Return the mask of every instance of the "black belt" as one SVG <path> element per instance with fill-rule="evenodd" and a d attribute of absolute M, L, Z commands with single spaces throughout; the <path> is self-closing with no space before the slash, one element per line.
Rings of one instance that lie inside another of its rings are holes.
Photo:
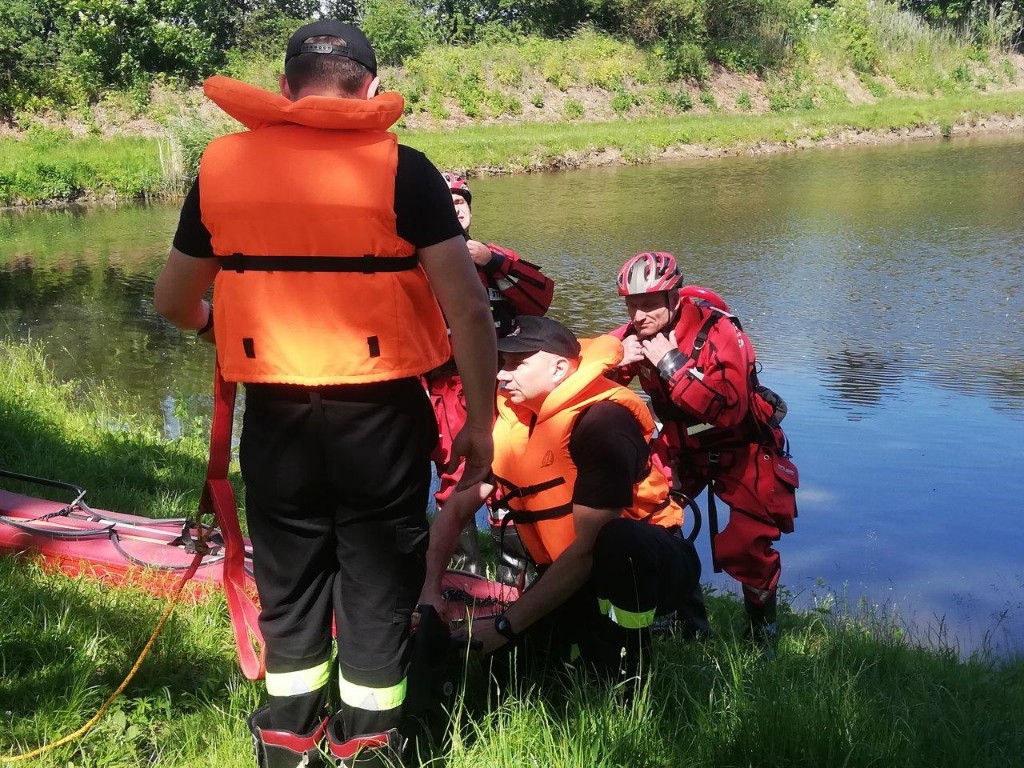
<path fill-rule="evenodd" d="M 399 379 L 369 383 L 313 386 L 251 383 L 245 384 L 246 402 L 264 402 L 279 401 L 301 403 L 309 403 L 315 400 L 340 401 L 368 403 L 393 403 L 400 398 L 407 398 L 417 390 L 422 391 L 423 387 L 419 378 L 408 377 Z"/>

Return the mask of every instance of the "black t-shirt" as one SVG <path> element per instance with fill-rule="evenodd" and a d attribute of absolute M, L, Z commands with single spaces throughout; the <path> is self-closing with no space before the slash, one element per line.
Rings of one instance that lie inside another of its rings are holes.
<path fill-rule="evenodd" d="M 640 424 L 626 407 L 614 402 L 601 402 L 590 407 L 579 417 L 570 435 L 569 453 L 578 470 L 573 495 L 573 503 L 596 508 L 629 507 L 633 502 L 633 486 L 644 477 L 649 461 L 649 447 Z"/>
<path fill-rule="evenodd" d="M 397 221 L 396 226 L 398 235 L 418 248 L 428 247 L 464 233 L 455 213 L 450 191 L 437 169 L 423 153 L 399 144 L 394 207 Z M 173 241 L 174 248 L 189 256 L 204 258 L 213 257 L 210 234 L 201 219 L 199 183 L 197 179 L 190 190 L 182 206 L 178 226 Z"/>

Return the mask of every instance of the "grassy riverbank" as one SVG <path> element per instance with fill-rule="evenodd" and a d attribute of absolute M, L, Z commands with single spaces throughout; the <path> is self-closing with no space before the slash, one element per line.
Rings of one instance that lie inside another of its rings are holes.
<path fill-rule="evenodd" d="M 703 645 L 661 639 L 645 693 L 632 706 L 619 705 L 616 694 L 568 681 L 513 699 L 491 712 L 479 691 L 471 690 L 461 700 L 456 739 L 438 750 L 430 765 L 474 768 L 532 764 L 556 766 L 735 766 L 753 765 L 970 767 L 1019 765 L 1024 749 L 1024 660 L 959 659 L 953 650 L 913 648 L 900 628 L 865 611 L 824 599 L 808 613 L 782 612 L 784 635 L 774 660 L 764 657 L 737 640 L 743 609 L 732 597 L 710 596 L 715 639 Z M 0 568 L 0 760 L 60 738 L 85 723 L 128 671 L 158 618 L 164 604 L 145 595 L 47 574 L 33 564 L 4 556 Z M 134 412 L 131 400 L 88 388 L 83 382 L 54 382 L 38 349 L 0 343 L 0 467 L 83 484 L 95 506 L 153 515 L 183 515 L 194 509 L 203 473 L 204 440 L 200 431 L 170 443 Z M 262 698 L 262 685 L 245 681 L 237 670 L 224 601 L 217 596 L 207 603 L 179 606 L 135 680 L 91 734 L 72 744 L 20 764 L 50 768 L 74 766 L 252 766 L 245 716 Z"/>
<path fill-rule="evenodd" d="M 987 130 L 1019 130 L 1024 127 L 1024 93 L 891 100 L 875 104 L 789 113 L 767 113 L 758 115 L 714 113 L 674 118 L 640 118 L 628 122 L 584 123 L 555 126 L 540 124 L 522 125 L 511 131 L 487 125 L 460 128 L 457 143 L 445 132 L 427 131 L 403 134 L 403 140 L 424 151 L 440 165 L 496 173 L 531 171 L 610 164 L 642 164 L 664 159 L 750 153 L 762 153 L 841 144 L 879 143 L 910 138 L 936 138 Z"/>
<path fill-rule="evenodd" d="M 684 46 L 671 54 L 662 43 L 643 44 L 586 25 L 565 39 L 515 34 L 465 45 L 428 44 L 396 65 L 381 67 L 382 83 L 406 97 L 406 112 L 396 128 L 404 141 L 427 151 L 437 164 L 474 173 L 507 173 L 733 153 L 777 151 L 821 145 L 888 141 L 1024 128 L 1024 56 L 947 27 L 933 26 L 891 3 L 841 0 L 828 8 L 796 0 L 775 22 L 746 30 L 742 50 L 709 41 L 712 51 Z M 162 83 L 128 93 L 106 91 L 89 104 L 20 112 L 7 128 L 0 127 L 0 206 L 44 204 L 179 195 L 192 176 L 203 148 L 212 137 L 239 127 L 202 98 L 200 90 Z M 230 50 L 222 72 L 270 89 L 276 88 L 281 44 L 268 42 L 263 48 Z"/>
<path fill-rule="evenodd" d="M 759 154 L 823 146 L 872 144 L 909 139 L 938 138 L 977 133 L 1019 131 L 1024 127 L 1024 91 L 988 94 L 977 93 L 925 99 L 915 98 L 891 99 L 874 104 L 794 112 L 754 114 L 716 113 L 563 124 L 531 123 L 511 127 L 500 125 L 467 125 L 454 131 L 446 129 L 399 130 L 401 140 L 426 152 L 438 166 L 456 168 L 475 174 L 513 173 L 620 164 L 642 164 L 667 159 L 749 153 Z M 0 206 L 173 197 L 181 194 L 194 165 L 181 161 L 181 151 L 168 139 L 140 137 L 81 137 L 41 128 L 36 130 L 39 141 L 0 138 Z M 206 142 L 194 142 L 197 150 Z"/>

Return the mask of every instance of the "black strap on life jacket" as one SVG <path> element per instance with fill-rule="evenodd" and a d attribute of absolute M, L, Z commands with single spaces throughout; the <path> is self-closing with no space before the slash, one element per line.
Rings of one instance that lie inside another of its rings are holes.
<path fill-rule="evenodd" d="M 416 255 L 400 257 L 382 257 L 371 254 L 360 256 L 257 256 L 235 253 L 227 256 L 219 256 L 223 268 L 240 273 L 247 271 L 320 272 L 355 272 L 367 274 L 382 272 L 397 272 L 415 269 L 419 262 Z"/>
<path fill-rule="evenodd" d="M 571 513 L 572 509 L 572 503 L 536 512 L 530 512 L 512 509 L 507 502 L 516 498 L 523 498 L 565 484 L 565 478 L 560 476 L 540 483 L 528 486 L 518 486 L 500 477 L 495 475 L 493 480 L 509 491 L 492 507 L 495 511 L 504 509 L 505 513 L 501 520 L 499 532 L 499 552 L 504 546 L 504 538 L 507 527 L 511 523 L 532 523 L 544 520 L 557 519 Z M 527 551 L 531 559 L 536 563 L 536 558 Z M 525 550 L 527 546 L 522 542 Z"/>
<path fill-rule="evenodd" d="M 509 489 L 498 503 L 497 508 L 501 508 L 510 509 L 505 502 L 510 499 L 521 498 L 539 493 L 565 484 L 565 478 L 560 476 L 542 482 L 537 484 L 526 486 L 518 486 L 508 480 L 494 474 L 493 478 L 495 482 L 501 485 L 503 489 Z"/>
<path fill-rule="evenodd" d="M 561 505 L 549 509 L 532 512 L 512 509 L 507 502 L 513 499 L 527 497 L 565 484 L 565 478 L 560 476 L 537 484 L 526 486 L 518 486 L 498 476 L 494 476 L 494 480 L 504 488 L 509 489 L 496 504 L 495 509 L 503 509 L 507 512 L 502 519 L 501 528 L 503 532 L 509 522 L 516 522 L 531 523 L 543 520 L 556 519 L 571 513 L 572 505 Z"/>

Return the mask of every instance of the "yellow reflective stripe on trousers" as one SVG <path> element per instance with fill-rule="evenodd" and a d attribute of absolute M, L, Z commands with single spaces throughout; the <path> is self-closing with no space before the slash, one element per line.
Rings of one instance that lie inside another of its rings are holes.
<path fill-rule="evenodd" d="M 339 690 L 342 701 L 349 706 L 370 711 L 384 711 L 394 709 L 402 705 L 406 696 L 407 679 L 403 679 L 399 684 L 384 688 L 375 688 L 358 685 L 347 681 L 339 675 Z"/>
<path fill-rule="evenodd" d="M 312 692 L 324 687 L 329 681 L 332 660 L 328 659 L 315 667 L 286 673 L 278 673 L 266 672 L 265 679 L 268 693 L 273 696 L 293 696 Z"/>
<path fill-rule="evenodd" d="M 641 629 L 652 625 L 655 618 L 655 609 L 642 612 L 632 612 L 616 607 L 608 599 L 598 598 L 600 612 L 618 625 L 628 629 Z"/>

